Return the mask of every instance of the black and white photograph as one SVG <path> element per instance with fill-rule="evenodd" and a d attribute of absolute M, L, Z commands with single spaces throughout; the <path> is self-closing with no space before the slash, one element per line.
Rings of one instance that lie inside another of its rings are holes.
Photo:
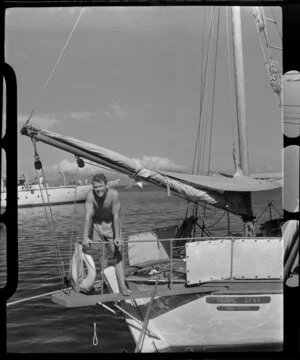
<path fill-rule="evenodd" d="M 299 212 L 299 148 L 294 141 L 300 134 L 300 72 L 296 69 L 283 73 L 283 9 L 279 6 L 196 5 L 186 6 L 58 6 L 12 7 L 5 10 L 4 60 L 16 77 L 17 91 L 17 182 L 17 247 L 18 285 L 6 304 L 6 349 L 8 353 L 100 353 L 282 352 L 284 347 L 284 288 L 299 289 L 299 220 L 285 221 L 284 214 Z M 1 152 L 1 219 L 7 219 L 10 201 L 11 177 L 7 176 L 11 159 L 5 147 Z M 1 222 L 0 261 L 0 283 L 3 288 L 7 282 L 9 232 L 6 223 Z M 6 100 L 11 90 L 6 78 L 3 82 L 2 137 L 6 135 L 12 111 Z"/>

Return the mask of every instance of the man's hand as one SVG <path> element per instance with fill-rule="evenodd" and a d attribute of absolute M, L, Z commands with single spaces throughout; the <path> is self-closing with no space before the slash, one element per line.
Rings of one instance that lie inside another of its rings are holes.
<path fill-rule="evenodd" d="M 88 238 L 84 238 L 82 242 L 82 246 L 85 247 L 89 247 L 90 245 L 90 243 L 94 242 L 92 240 Z"/>
<path fill-rule="evenodd" d="M 114 244 L 118 247 L 122 245 L 123 243 L 123 239 L 114 239 Z"/>

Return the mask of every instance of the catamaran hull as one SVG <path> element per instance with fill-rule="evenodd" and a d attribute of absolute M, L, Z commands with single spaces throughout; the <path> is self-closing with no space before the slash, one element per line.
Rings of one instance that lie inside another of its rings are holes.
<path fill-rule="evenodd" d="M 282 349 L 283 339 L 283 298 L 282 294 L 261 294 L 247 295 L 243 294 L 225 295 L 212 294 L 200 295 L 195 300 L 195 295 L 176 296 L 171 298 L 159 298 L 154 300 L 147 331 L 140 348 L 140 352 L 189 351 L 196 351 L 233 349 L 237 348 L 246 351 L 252 348 L 258 350 L 268 349 L 272 348 L 279 351 Z M 134 303 L 129 299 L 123 309 L 133 316 L 124 315 L 125 320 L 137 345 L 141 334 L 143 318 L 149 299 L 136 299 Z"/>
<path fill-rule="evenodd" d="M 76 187 L 76 190 L 74 186 L 69 186 L 49 187 L 46 193 L 46 189 L 42 189 L 42 193 L 39 188 L 35 188 L 20 190 L 18 192 L 18 207 L 21 208 L 27 207 L 42 206 L 44 203 L 48 205 L 48 198 L 51 205 L 65 204 L 77 202 L 84 202 L 87 196 L 87 192 L 91 189 L 91 185 L 81 185 Z M 6 208 L 6 191 L 1 194 L 1 208 Z M 76 198 L 74 197 L 76 192 Z"/>

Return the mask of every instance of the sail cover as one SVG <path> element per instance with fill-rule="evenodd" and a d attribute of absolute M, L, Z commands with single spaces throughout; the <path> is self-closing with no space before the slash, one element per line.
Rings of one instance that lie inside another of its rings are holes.
<path fill-rule="evenodd" d="M 216 176 L 218 175 L 209 176 L 186 174 L 168 172 L 164 173 L 172 178 L 178 179 L 197 188 L 202 187 L 213 190 L 216 190 L 220 192 L 228 191 L 239 192 L 251 192 L 273 190 L 282 186 L 274 181 L 269 181 L 253 179 L 252 177 L 244 176 L 229 177 L 223 176 Z"/>
<path fill-rule="evenodd" d="M 151 170 L 140 166 L 133 160 L 111 150 L 97 146 L 93 144 L 82 141 L 46 130 L 37 129 L 29 125 L 25 125 L 21 130 L 21 134 L 74 154 L 83 158 L 88 159 L 111 169 L 127 175 L 137 181 L 140 180 L 165 188 L 169 191 L 189 201 L 198 203 L 203 202 L 238 215 L 249 217 L 253 216 L 251 205 L 251 191 L 262 191 L 274 189 L 280 185 L 261 180 L 260 181 L 242 176 L 241 179 L 234 178 L 230 179 L 222 176 L 214 177 L 198 176 L 194 175 L 177 173 L 163 172 Z"/>

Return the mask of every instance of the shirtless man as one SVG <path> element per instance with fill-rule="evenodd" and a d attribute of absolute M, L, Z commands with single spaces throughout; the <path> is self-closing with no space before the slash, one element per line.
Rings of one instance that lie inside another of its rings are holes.
<path fill-rule="evenodd" d="M 92 189 L 88 192 L 85 204 L 86 211 L 82 243 L 84 252 L 88 253 L 92 250 L 98 250 L 100 253 L 100 264 L 103 271 L 107 266 L 107 250 L 106 246 L 110 248 L 114 256 L 116 274 L 120 290 L 123 295 L 128 295 L 132 292 L 126 287 L 125 282 L 123 262 L 121 251 L 123 243 L 121 236 L 120 205 L 119 194 L 115 189 L 107 188 L 107 180 L 104 174 L 100 173 L 93 176 L 92 183 Z M 106 241 L 105 245 L 98 242 L 100 241 Z"/>

